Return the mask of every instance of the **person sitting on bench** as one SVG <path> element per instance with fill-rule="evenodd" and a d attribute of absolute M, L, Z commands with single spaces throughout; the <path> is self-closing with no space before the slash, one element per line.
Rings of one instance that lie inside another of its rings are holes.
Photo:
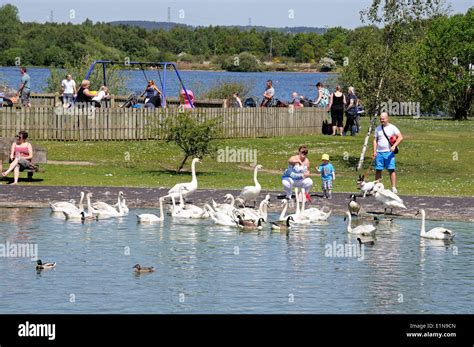
<path fill-rule="evenodd" d="M 33 157 L 33 150 L 32 145 L 25 140 L 28 138 L 28 133 L 24 131 L 20 131 L 16 137 L 16 141 L 12 143 L 10 157 L 10 161 L 11 163 L 8 169 L 4 172 L 2 172 L 2 176 L 5 177 L 12 171 L 14 172 L 14 182 L 11 184 L 17 184 L 19 177 L 19 172 L 26 170 L 34 170 L 35 168 L 31 161 Z"/>

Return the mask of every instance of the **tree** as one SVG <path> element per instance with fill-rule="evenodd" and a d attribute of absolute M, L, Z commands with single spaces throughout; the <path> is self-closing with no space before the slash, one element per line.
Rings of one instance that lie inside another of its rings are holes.
<path fill-rule="evenodd" d="M 177 169 L 177 173 L 181 171 L 189 157 L 196 157 L 203 158 L 204 156 L 212 154 L 216 152 L 214 142 L 220 136 L 220 119 L 205 119 L 205 114 L 195 113 L 189 111 L 180 113 L 176 116 L 167 117 L 161 126 L 164 131 L 166 142 L 174 142 L 184 152 L 184 158 Z"/>
<path fill-rule="evenodd" d="M 474 8 L 472 8 L 464 15 L 456 15 L 449 18 L 445 17 L 436 18 L 431 24 L 419 51 L 419 61 L 420 71 L 418 80 L 420 89 L 423 93 L 422 106 L 432 113 L 441 110 L 453 115 L 455 119 L 466 119 L 472 111 L 472 91 L 473 70 L 469 70 L 474 56 Z"/>
<path fill-rule="evenodd" d="M 7 4 L 0 7 L 0 51 L 5 50 L 9 48 L 15 47 L 16 40 L 17 38 L 21 23 L 18 16 L 18 10 L 14 5 Z"/>
<path fill-rule="evenodd" d="M 308 43 L 304 43 L 297 51 L 296 56 L 296 61 L 299 62 L 311 62 L 315 57 L 314 51 L 313 47 L 309 44 Z"/>
<path fill-rule="evenodd" d="M 379 68 L 368 76 L 349 68 L 348 72 L 352 71 L 354 75 L 350 76 L 344 70 L 342 79 L 367 86 L 363 96 L 368 114 L 374 114 L 365 139 L 357 169 L 362 169 L 369 138 L 378 113 L 381 100 L 388 100 L 394 96 L 389 92 L 398 86 L 398 90 L 407 83 L 400 71 L 400 58 L 404 56 L 399 53 L 406 46 L 407 42 L 412 42 L 422 38 L 425 30 L 424 20 L 441 15 L 446 11 L 443 6 L 443 0 L 426 0 L 406 1 L 384 0 L 373 0 L 372 5 L 360 12 L 362 21 L 371 23 L 375 25 L 383 25 L 381 40 L 378 45 L 382 46 L 380 51 L 369 48 L 366 52 L 360 51 L 363 56 L 356 57 L 352 51 L 349 57 L 349 65 L 358 59 L 362 59 L 370 65 L 372 60 L 377 62 Z M 394 61 L 398 62 L 395 66 Z"/>
<path fill-rule="evenodd" d="M 225 59 L 221 66 L 224 69 L 228 71 L 241 72 L 255 72 L 262 71 L 261 64 L 255 56 L 248 52 L 243 52 L 236 56 L 231 56 Z"/>

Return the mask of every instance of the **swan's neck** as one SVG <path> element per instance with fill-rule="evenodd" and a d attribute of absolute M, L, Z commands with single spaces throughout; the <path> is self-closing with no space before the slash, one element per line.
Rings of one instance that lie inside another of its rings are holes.
<path fill-rule="evenodd" d="M 426 234 L 425 227 L 425 213 L 423 210 L 421 213 L 422 221 L 421 226 L 420 235 L 424 235 Z"/>
<path fill-rule="evenodd" d="M 350 232 L 352 231 L 351 224 L 351 214 L 349 213 L 346 215 L 348 216 L 347 231 Z"/>
<path fill-rule="evenodd" d="M 254 171 L 254 183 L 256 187 L 259 187 L 260 185 L 257 179 L 258 168 L 256 167 Z"/>
<path fill-rule="evenodd" d="M 260 204 L 259 211 L 261 216 L 266 219 L 267 217 L 267 204 L 266 200 L 263 200 Z"/>
<path fill-rule="evenodd" d="M 301 193 L 302 197 L 302 207 L 301 212 L 303 213 L 305 209 L 305 204 L 306 198 L 305 189 L 303 188 Z"/>
<path fill-rule="evenodd" d="M 233 208 L 234 207 L 235 201 L 235 199 L 233 195 L 230 195 L 230 204 Z"/>
<path fill-rule="evenodd" d="M 286 213 L 288 208 L 288 204 L 285 204 L 285 205 L 280 215 L 279 220 L 284 220 L 285 218 Z"/>
<path fill-rule="evenodd" d="M 299 192 L 297 188 L 295 188 L 295 192 L 296 208 L 296 215 L 299 215 L 300 213 L 300 209 L 298 196 L 298 192 Z"/>
<path fill-rule="evenodd" d="M 184 206 L 184 202 L 182 193 L 182 189 L 180 189 L 179 194 L 180 204 L 180 206 L 183 210 Z"/>
<path fill-rule="evenodd" d="M 196 184 L 197 184 L 197 180 L 195 166 L 196 162 L 194 159 L 192 162 L 192 182 Z"/>
<path fill-rule="evenodd" d="M 86 197 L 87 203 L 88 211 L 91 215 L 93 211 L 93 207 L 91 205 L 91 201 L 90 196 L 88 196 Z"/>
<path fill-rule="evenodd" d="M 159 200 L 160 210 L 160 220 L 163 220 L 164 219 L 163 206 L 163 200 L 161 199 Z"/>
<path fill-rule="evenodd" d="M 83 203 L 84 197 L 84 193 L 81 193 L 81 196 L 78 206 L 79 209 L 82 210 L 84 209 Z"/>

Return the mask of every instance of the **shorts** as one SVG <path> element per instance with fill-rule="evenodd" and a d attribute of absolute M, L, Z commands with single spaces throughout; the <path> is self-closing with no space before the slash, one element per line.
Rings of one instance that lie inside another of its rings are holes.
<path fill-rule="evenodd" d="M 63 104 L 69 104 L 73 102 L 74 100 L 74 95 L 72 94 L 67 93 L 63 93 Z"/>
<path fill-rule="evenodd" d="M 32 167 L 31 161 L 21 158 L 18 159 L 18 164 L 20 171 L 23 171 L 27 169 L 31 169 Z"/>
<path fill-rule="evenodd" d="M 332 184 L 332 180 L 323 180 L 322 183 L 322 188 L 323 192 L 325 190 L 332 190 L 333 188 Z"/>
<path fill-rule="evenodd" d="M 394 153 L 389 151 L 390 152 L 377 152 L 377 155 L 375 159 L 375 170 L 382 170 L 386 168 L 388 170 L 395 170 L 395 155 Z"/>
<path fill-rule="evenodd" d="M 28 92 L 22 91 L 21 94 L 21 101 L 23 106 L 27 106 L 30 102 L 30 92 Z"/>

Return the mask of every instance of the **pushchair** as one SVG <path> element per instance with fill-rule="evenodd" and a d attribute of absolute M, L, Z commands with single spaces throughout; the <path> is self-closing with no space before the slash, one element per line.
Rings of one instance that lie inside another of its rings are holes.
<path fill-rule="evenodd" d="M 126 99 L 125 103 L 120 106 L 120 108 L 133 108 L 137 105 L 139 105 L 138 101 L 138 97 L 134 94 L 131 94 L 127 100 Z"/>

